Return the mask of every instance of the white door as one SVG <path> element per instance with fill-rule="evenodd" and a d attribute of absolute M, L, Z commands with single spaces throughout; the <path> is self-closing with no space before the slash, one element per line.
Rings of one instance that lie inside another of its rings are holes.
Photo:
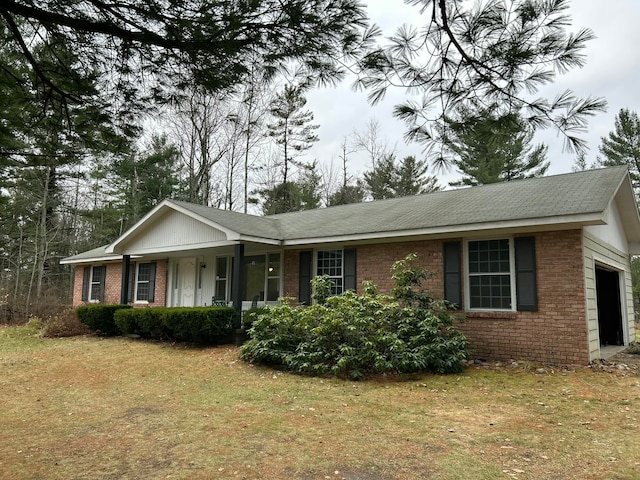
<path fill-rule="evenodd" d="M 192 307 L 195 305 L 196 277 L 196 258 L 188 258 L 179 260 L 179 279 L 180 293 L 179 297 L 180 301 L 180 306 L 188 307 Z"/>

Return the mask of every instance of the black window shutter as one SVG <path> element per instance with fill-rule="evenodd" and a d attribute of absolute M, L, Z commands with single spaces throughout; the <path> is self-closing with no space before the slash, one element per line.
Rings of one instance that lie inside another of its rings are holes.
<path fill-rule="evenodd" d="M 106 266 L 102 266 L 100 267 L 96 267 L 97 271 L 98 269 L 100 273 L 99 300 L 102 303 L 106 302 L 105 301 L 105 296 L 106 274 Z"/>
<path fill-rule="evenodd" d="M 155 283 L 156 267 L 156 263 L 154 263 L 156 262 L 150 263 L 150 269 L 149 290 L 149 297 L 148 302 L 154 302 L 155 296 Z"/>
<path fill-rule="evenodd" d="M 537 298 L 536 271 L 535 242 L 535 237 L 518 237 L 514 239 L 515 251 L 516 285 L 517 307 L 517 311 L 538 311 Z"/>
<path fill-rule="evenodd" d="M 312 252 L 308 251 L 304 252 L 300 252 L 299 259 L 299 292 L 298 301 L 302 304 L 310 305 L 311 301 L 311 274 Z"/>
<path fill-rule="evenodd" d="M 444 298 L 448 303 L 457 308 L 462 308 L 462 291 L 461 286 L 462 282 L 461 267 L 461 242 L 455 241 L 453 242 L 445 242 L 443 245 L 443 256 Z"/>
<path fill-rule="evenodd" d="M 356 275 L 356 249 L 344 249 L 343 253 L 344 269 L 343 273 L 344 281 L 344 291 L 350 290 L 357 291 L 356 284 L 357 280 Z"/>
<path fill-rule="evenodd" d="M 90 277 L 91 271 L 91 267 L 84 267 L 83 270 L 83 281 L 82 288 L 81 301 L 85 302 L 89 300 Z"/>
<path fill-rule="evenodd" d="M 132 303 L 134 298 L 134 279 L 137 266 L 135 263 L 131 263 L 131 265 L 129 269 L 128 288 L 128 294 L 127 303 Z"/>

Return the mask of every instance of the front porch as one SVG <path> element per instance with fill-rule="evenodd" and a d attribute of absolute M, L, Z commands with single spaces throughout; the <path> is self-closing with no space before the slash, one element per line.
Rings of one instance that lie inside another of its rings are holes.
<path fill-rule="evenodd" d="M 210 249 L 196 252 L 182 252 L 180 256 L 173 256 L 168 259 L 166 305 L 172 307 L 211 306 L 214 302 L 229 306 L 238 306 L 237 310 L 245 311 L 255 306 L 275 305 L 282 294 L 282 266 L 283 252 L 279 250 L 264 249 L 264 245 L 254 245 L 236 244 L 236 245 Z"/>

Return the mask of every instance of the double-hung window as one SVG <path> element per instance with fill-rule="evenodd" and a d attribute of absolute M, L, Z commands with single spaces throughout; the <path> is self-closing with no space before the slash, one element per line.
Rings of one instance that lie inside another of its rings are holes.
<path fill-rule="evenodd" d="M 343 270 L 343 250 L 326 250 L 317 252 L 317 268 L 316 272 L 317 276 L 325 275 L 332 281 L 331 293 L 334 295 L 342 294 L 344 285 Z"/>
<path fill-rule="evenodd" d="M 483 310 L 537 311 L 538 306 L 536 262 L 536 240 L 534 236 L 484 240 L 470 240 L 466 242 L 464 261 L 462 261 L 462 242 L 456 240 L 443 243 L 443 283 L 445 300 L 457 308 Z M 463 299 L 462 290 L 463 281 L 465 294 Z"/>
<path fill-rule="evenodd" d="M 468 241 L 468 274 L 469 304 L 471 309 L 498 309 L 509 310 L 513 309 L 513 284 L 512 247 L 509 239 L 497 239 L 493 240 Z"/>
<path fill-rule="evenodd" d="M 89 286 L 89 296 L 88 300 L 91 302 L 103 302 L 104 300 L 105 285 L 106 275 L 106 266 L 93 266 L 91 269 L 90 281 Z"/>
<path fill-rule="evenodd" d="M 155 263 L 138 263 L 136 266 L 135 295 L 135 302 L 154 302 L 155 276 Z"/>

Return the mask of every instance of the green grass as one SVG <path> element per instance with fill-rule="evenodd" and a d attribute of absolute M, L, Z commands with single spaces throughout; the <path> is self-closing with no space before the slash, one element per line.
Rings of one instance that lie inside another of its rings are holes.
<path fill-rule="evenodd" d="M 331 378 L 302 377 L 253 366 L 238 360 L 235 346 L 202 349 L 117 338 L 78 337 L 63 339 L 38 339 L 35 330 L 24 328 L 0 328 L 0 478 L 5 479 L 334 479 L 636 479 L 640 470 L 640 378 L 631 372 L 606 373 L 585 368 L 539 372 L 530 365 L 495 369 L 472 367 L 460 375 L 443 376 L 383 377 L 360 384 Z"/>

